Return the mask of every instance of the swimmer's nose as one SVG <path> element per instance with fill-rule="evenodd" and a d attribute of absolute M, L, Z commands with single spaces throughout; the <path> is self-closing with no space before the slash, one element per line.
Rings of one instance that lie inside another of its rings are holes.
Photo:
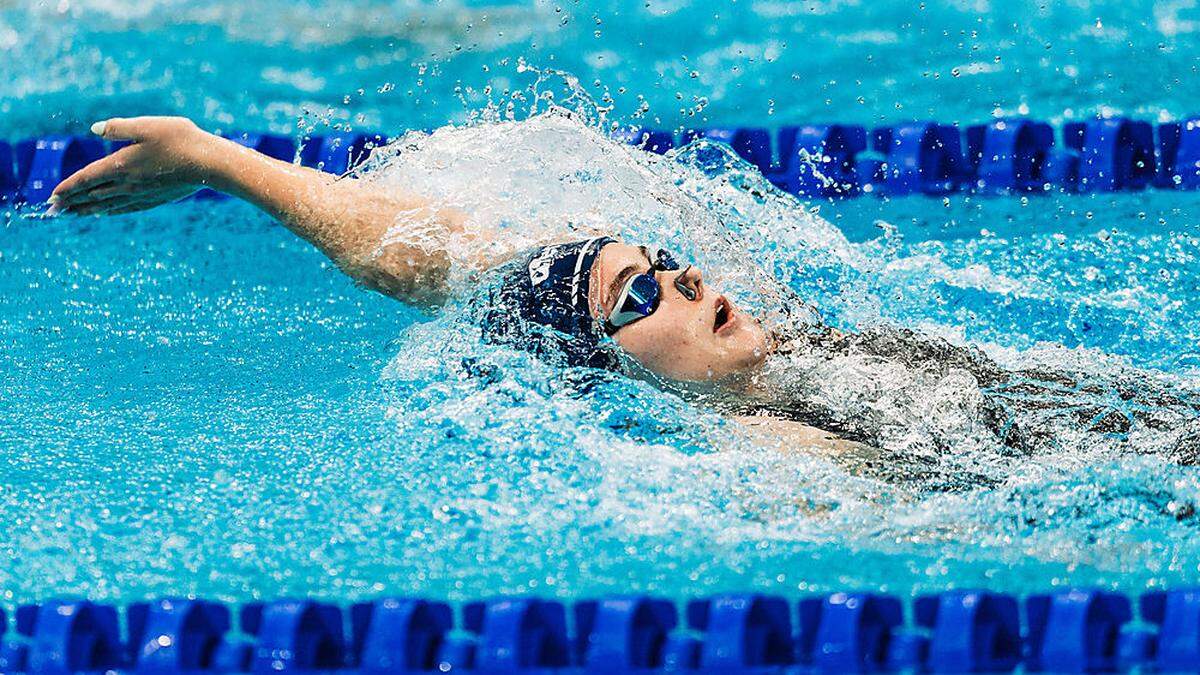
<path fill-rule="evenodd" d="M 699 269 L 690 265 L 680 273 L 668 273 L 675 277 L 673 281 L 676 290 L 688 300 L 694 302 L 703 299 L 703 279 L 702 274 Z"/>

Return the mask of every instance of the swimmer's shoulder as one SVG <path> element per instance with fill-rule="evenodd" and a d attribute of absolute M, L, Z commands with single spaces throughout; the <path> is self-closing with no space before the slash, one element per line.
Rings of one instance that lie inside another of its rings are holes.
<path fill-rule="evenodd" d="M 877 455 L 877 450 L 861 443 L 844 439 L 833 433 L 801 422 L 771 415 L 758 414 L 756 415 L 740 415 L 733 418 L 737 422 L 752 429 L 765 433 L 781 441 L 780 449 L 795 450 L 812 450 L 834 454 L 852 454 L 859 455 L 866 451 Z"/>

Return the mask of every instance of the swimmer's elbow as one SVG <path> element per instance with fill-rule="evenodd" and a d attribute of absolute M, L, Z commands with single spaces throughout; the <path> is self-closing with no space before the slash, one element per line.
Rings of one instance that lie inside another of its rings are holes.
<path fill-rule="evenodd" d="M 435 264 L 416 265 L 409 262 L 394 262 L 390 264 L 385 261 L 376 260 L 363 263 L 340 261 L 338 266 L 362 287 L 425 309 L 433 309 L 445 303 L 449 297 L 447 273 L 448 267 Z"/>
<path fill-rule="evenodd" d="M 443 287 L 433 287 L 403 279 L 386 277 L 382 278 L 359 278 L 360 284 L 369 289 L 422 309 L 436 309 L 445 303 L 448 299 L 449 295 Z"/>

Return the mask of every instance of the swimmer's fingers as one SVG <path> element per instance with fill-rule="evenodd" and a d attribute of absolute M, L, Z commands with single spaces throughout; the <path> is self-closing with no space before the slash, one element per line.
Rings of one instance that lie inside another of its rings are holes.
<path fill-rule="evenodd" d="M 108 203 L 113 199 L 122 197 L 156 203 L 164 203 L 186 196 L 196 190 L 191 186 L 173 186 L 169 187 L 141 181 L 117 180 L 89 190 L 75 193 L 74 196 L 55 203 L 59 210 L 76 212 L 94 205 Z"/>
<path fill-rule="evenodd" d="M 76 207 L 81 203 L 120 194 L 135 194 L 163 189 L 163 183 L 170 184 L 177 182 L 170 179 L 170 172 L 156 166 L 145 167 L 144 154 L 139 146 L 127 146 L 109 156 L 93 162 L 65 180 L 53 191 L 54 201 L 60 209 Z"/>
<path fill-rule="evenodd" d="M 112 203 L 102 210 L 84 213 L 78 213 L 78 215 L 107 216 L 126 214 L 145 211 L 152 209 L 162 204 L 164 202 L 156 200 L 148 201 L 147 200 L 127 200 L 122 204 Z"/>
<path fill-rule="evenodd" d="M 128 148 L 122 148 L 110 155 L 91 163 L 70 176 L 59 184 L 52 193 L 55 202 L 70 201 L 78 194 L 113 182 L 121 172 L 132 151 Z M 122 118 L 114 118 L 93 125 L 91 129 L 93 133 L 109 140 L 141 140 L 136 121 Z"/>
<path fill-rule="evenodd" d="M 104 121 L 97 122 L 91 126 L 92 133 L 108 140 L 125 140 L 137 142 L 143 140 L 143 128 L 146 124 L 146 120 L 152 120 L 156 118 L 111 118 Z"/>
<path fill-rule="evenodd" d="M 99 197 L 77 202 L 59 210 L 76 215 L 94 215 L 126 213 L 151 209 L 163 204 L 176 201 L 190 195 L 195 190 L 189 187 L 179 187 L 174 189 L 142 190 L 129 191 L 117 188 L 106 197 Z"/>
<path fill-rule="evenodd" d="M 118 196 L 127 196 L 138 192 L 130 186 L 116 181 L 110 181 L 94 187 L 74 193 L 70 196 L 63 199 L 59 204 L 64 207 L 83 206 L 90 202 L 95 202 Z"/>
<path fill-rule="evenodd" d="M 117 209 L 127 208 L 142 201 L 141 197 L 122 195 L 99 200 L 73 205 L 66 209 L 68 213 L 76 215 L 100 215 L 109 213 Z"/>
<path fill-rule="evenodd" d="M 142 192 L 126 194 L 119 194 L 74 205 L 67 209 L 68 213 L 76 215 L 96 215 L 122 213 L 151 209 L 162 204 L 176 200 L 187 195 L 191 191 L 179 190 Z"/>
<path fill-rule="evenodd" d="M 113 154 L 93 162 L 71 175 L 56 186 L 52 193 L 52 201 L 65 204 L 76 198 L 87 191 L 113 183 L 121 176 L 126 158 L 126 151 L 131 148 L 122 148 Z"/>
<path fill-rule="evenodd" d="M 144 198 L 163 191 L 161 186 L 117 179 L 88 189 L 76 192 L 58 202 L 59 208 L 70 209 L 76 209 L 94 203 L 121 196 Z"/>

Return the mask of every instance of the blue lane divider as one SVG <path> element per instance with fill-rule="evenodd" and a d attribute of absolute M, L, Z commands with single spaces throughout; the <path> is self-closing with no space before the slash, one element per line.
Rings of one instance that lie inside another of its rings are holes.
<path fill-rule="evenodd" d="M 574 602 L 570 625 L 563 602 L 525 597 L 496 598 L 462 605 L 457 621 L 451 605 L 417 598 L 389 598 L 343 607 L 312 600 L 283 600 L 232 607 L 216 602 L 178 597 L 133 604 L 124 610 L 83 600 L 56 600 L 18 607 L 11 618 L 0 612 L 0 670 L 6 673 L 129 672 L 166 673 L 226 672 L 489 673 L 582 675 L 686 672 L 743 675 L 879 672 L 944 673 L 991 672 L 1195 672 L 1200 671 L 1200 588 L 1144 593 L 1136 602 L 1123 594 L 1081 588 L 1019 598 L 998 592 L 961 590 L 914 598 L 907 614 L 900 598 L 874 593 L 841 592 L 798 600 L 760 594 L 726 594 L 688 602 L 683 627 L 674 602 L 646 596 L 619 596 Z"/>
<path fill-rule="evenodd" d="M 1200 189 L 1200 118 L 1158 125 L 1157 131 L 1148 123 L 1121 117 L 1065 123 L 1057 139 L 1055 129 L 1045 122 L 1023 118 L 1001 119 L 964 128 L 930 121 L 908 122 L 870 129 L 853 125 L 785 126 L 773 132 L 756 128 L 722 128 L 674 132 L 644 128 L 616 131 L 613 137 L 661 154 L 700 138 L 724 142 L 783 191 L 806 197 L 848 197 L 866 194 L 897 196 L 912 194 L 940 195 L 962 191 L 990 194 L 1048 192 L 1100 192 L 1143 189 L 1149 186 L 1165 189 Z"/>
<path fill-rule="evenodd" d="M 1151 663 L 1161 672 L 1179 672 L 1200 670 L 1200 591 L 1179 591 L 1170 593 L 1158 592 L 1144 594 L 1141 599 L 1142 618 L 1158 627 L 1158 636 L 1156 641 L 1149 632 L 1140 633 L 1137 638 L 1127 640 L 1126 660 L 1131 661 L 1139 656 Z"/>
<path fill-rule="evenodd" d="M 351 663 L 364 673 L 426 672 L 434 671 L 439 662 L 439 653 L 453 622 L 451 608 L 445 604 L 416 599 L 386 599 L 370 603 L 359 603 L 351 607 L 352 640 L 351 647 Z"/>
<path fill-rule="evenodd" d="M 1148 123 L 1118 118 L 1065 124 L 1063 128 L 1064 145 L 1080 154 L 1077 190 L 1082 192 L 1142 189 L 1153 179 L 1156 173 L 1156 163 L 1152 129 Z"/>
<path fill-rule="evenodd" d="M 967 159 L 971 167 L 970 173 L 975 179 L 975 188 L 981 191 L 999 193 L 1015 190 L 1025 192 L 1042 190 L 1049 181 L 1045 173 L 1046 160 L 1054 144 L 1054 133 L 1049 124 L 1028 120 L 998 120 L 988 125 L 977 125 L 966 128 Z"/>
<path fill-rule="evenodd" d="M 1099 591 L 1074 591 L 1052 595 L 1036 595 L 1026 599 L 1026 614 L 1028 625 L 1026 665 L 1034 672 L 1090 672 L 1115 670 L 1118 662 L 1118 638 L 1121 626 L 1132 617 L 1129 599 L 1121 595 Z"/>
<path fill-rule="evenodd" d="M 885 156 L 885 184 L 886 194 L 899 196 L 918 192 L 933 195 L 939 195 L 955 191 L 968 177 L 958 129 L 954 126 L 928 122 L 919 122 L 876 129 L 873 133 L 873 148 Z"/>
<path fill-rule="evenodd" d="M 806 599 L 799 602 L 801 647 L 800 660 L 825 673 L 867 672 L 880 671 L 887 668 L 888 648 L 894 630 L 901 624 L 902 608 L 899 599 L 870 593 L 834 593 L 822 599 Z"/>
<path fill-rule="evenodd" d="M 793 662 L 795 654 L 791 624 L 791 611 L 786 600 L 782 598 L 756 595 L 724 595 L 705 600 L 691 601 L 687 608 L 688 625 L 694 630 L 702 632 L 699 656 L 700 669 L 718 672 L 745 672 L 760 668 L 788 665 Z"/>
<path fill-rule="evenodd" d="M 699 668 L 702 643 L 700 639 L 695 635 L 679 632 L 670 634 L 664 646 L 663 657 L 663 670 L 670 672 L 695 670 Z"/>
<path fill-rule="evenodd" d="M 242 631 L 255 637 L 249 668 L 254 672 L 304 671 L 337 669 L 347 663 L 343 633 L 343 618 L 341 610 L 337 606 L 306 600 L 284 600 L 268 604 L 252 603 L 241 607 L 240 622 Z"/>
<path fill-rule="evenodd" d="M 1157 125 L 1122 117 L 1065 123 L 1058 132 L 1046 122 L 1023 118 L 1009 118 L 963 127 L 929 121 L 906 122 L 869 129 L 856 125 L 825 124 L 783 127 L 778 129 L 717 127 L 676 132 L 642 127 L 616 129 L 612 137 L 652 152 L 665 153 L 701 138 L 726 144 L 781 190 L 808 198 L 841 198 L 869 194 L 893 197 L 912 194 L 939 195 L 967 191 L 982 194 L 1035 193 L 1053 191 L 1089 193 L 1155 188 L 1189 190 L 1200 189 L 1200 118 Z M 128 144 L 106 143 L 92 137 L 51 136 L 0 144 L 0 201 L 43 203 L 58 182 L 86 164 Z M 384 136 L 366 133 L 337 133 L 305 139 L 298 150 L 293 138 L 267 133 L 229 132 L 224 136 L 273 157 L 338 174 L 345 173 L 364 160 L 373 148 L 388 142 Z M 206 190 L 197 196 L 211 199 L 217 194 Z"/>
<path fill-rule="evenodd" d="M 300 159 L 302 165 L 337 174 L 344 174 L 365 159 L 373 148 L 387 144 L 386 136 L 362 133 L 348 134 L 343 133 L 316 137 L 312 139 L 301 148 Z"/>
<path fill-rule="evenodd" d="M 809 125 L 800 127 L 786 127 L 780 130 L 778 137 L 781 159 L 778 165 L 770 167 L 768 148 L 766 168 L 761 167 L 765 176 L 781 189 L 789 193 L 823 197 L 854 196 L 861 190 L 861 182 L 857 179 L 855 157 L 867 149 L 867 136 L 864 128 L 855 126 L 833 125 Z"/>
<path fill-rule="evenodd" d="M 913 609 L 916 623 L 932 631 L 929 648 L 924 665 L 929 671 L 941 673 L 970 672 L 994 672 L 1011 670 L 1022 660 L 1018 602 L 1013 597 L 983 591 L 954 591 L 935 596 L 922 596 L 916 599 Z"/>
<path fill-rule="evenodd" d="M 571 647 L 568 641 L 564 608 L 561 603 L 530 598 L 508 598 L 466 604 L 463 608 L 463 623 L 466 629 L 479 637 L 473 661 L 475 669 L 495 673 L 533 673 L 564 667 L 570 664 Z"/>
<path fill-rule="evenodd" d="M 230 629 L 230 612 L 226 606 L 201 600 L 175 599 L 167 598 L 151 603 L 137 603 L 129 606 L 126 613 L 128 636 L 128 661 L 136 664 L 139 671 L 165 673 L 207 669 L 212 665 L 215 652 L 223 636 Z"/>
<path fill-rule="evenodd" d="M 1160 124 L 1157 129 L 1157 146 L 1159 150 L 1159 170 L 1154 177 L 1154 186 L 1161 188 L 1200 189 L 1200 119 L 1190 119 L 1186 121 Z"/>
<path fill-rule="evenodd" d="M 668 637 L 679 622 L 675 606 L 667 601 L 643 597 L 615 597 L 598 600 L 575 603 L 576 651 L 576 663 L 586 664 L 587 673 L 604 673 L 643 669 L 650 670 L 663 668 Z"/>
<path fill-rule="evenodd" d="M 15 660 L 24 663 L 27 672 L 46 673 L 63 673 L 90 670 L 103 670 L 120 666 L 124 660 L 119 632 L 118 615 L 114 607 L 83 601 L 52 601 L 39 605 L 27 605 L 17 608 L 15 620 L 17 632 L 27 638 L 26 644 L 13 647 L 19 655 Z"/>

